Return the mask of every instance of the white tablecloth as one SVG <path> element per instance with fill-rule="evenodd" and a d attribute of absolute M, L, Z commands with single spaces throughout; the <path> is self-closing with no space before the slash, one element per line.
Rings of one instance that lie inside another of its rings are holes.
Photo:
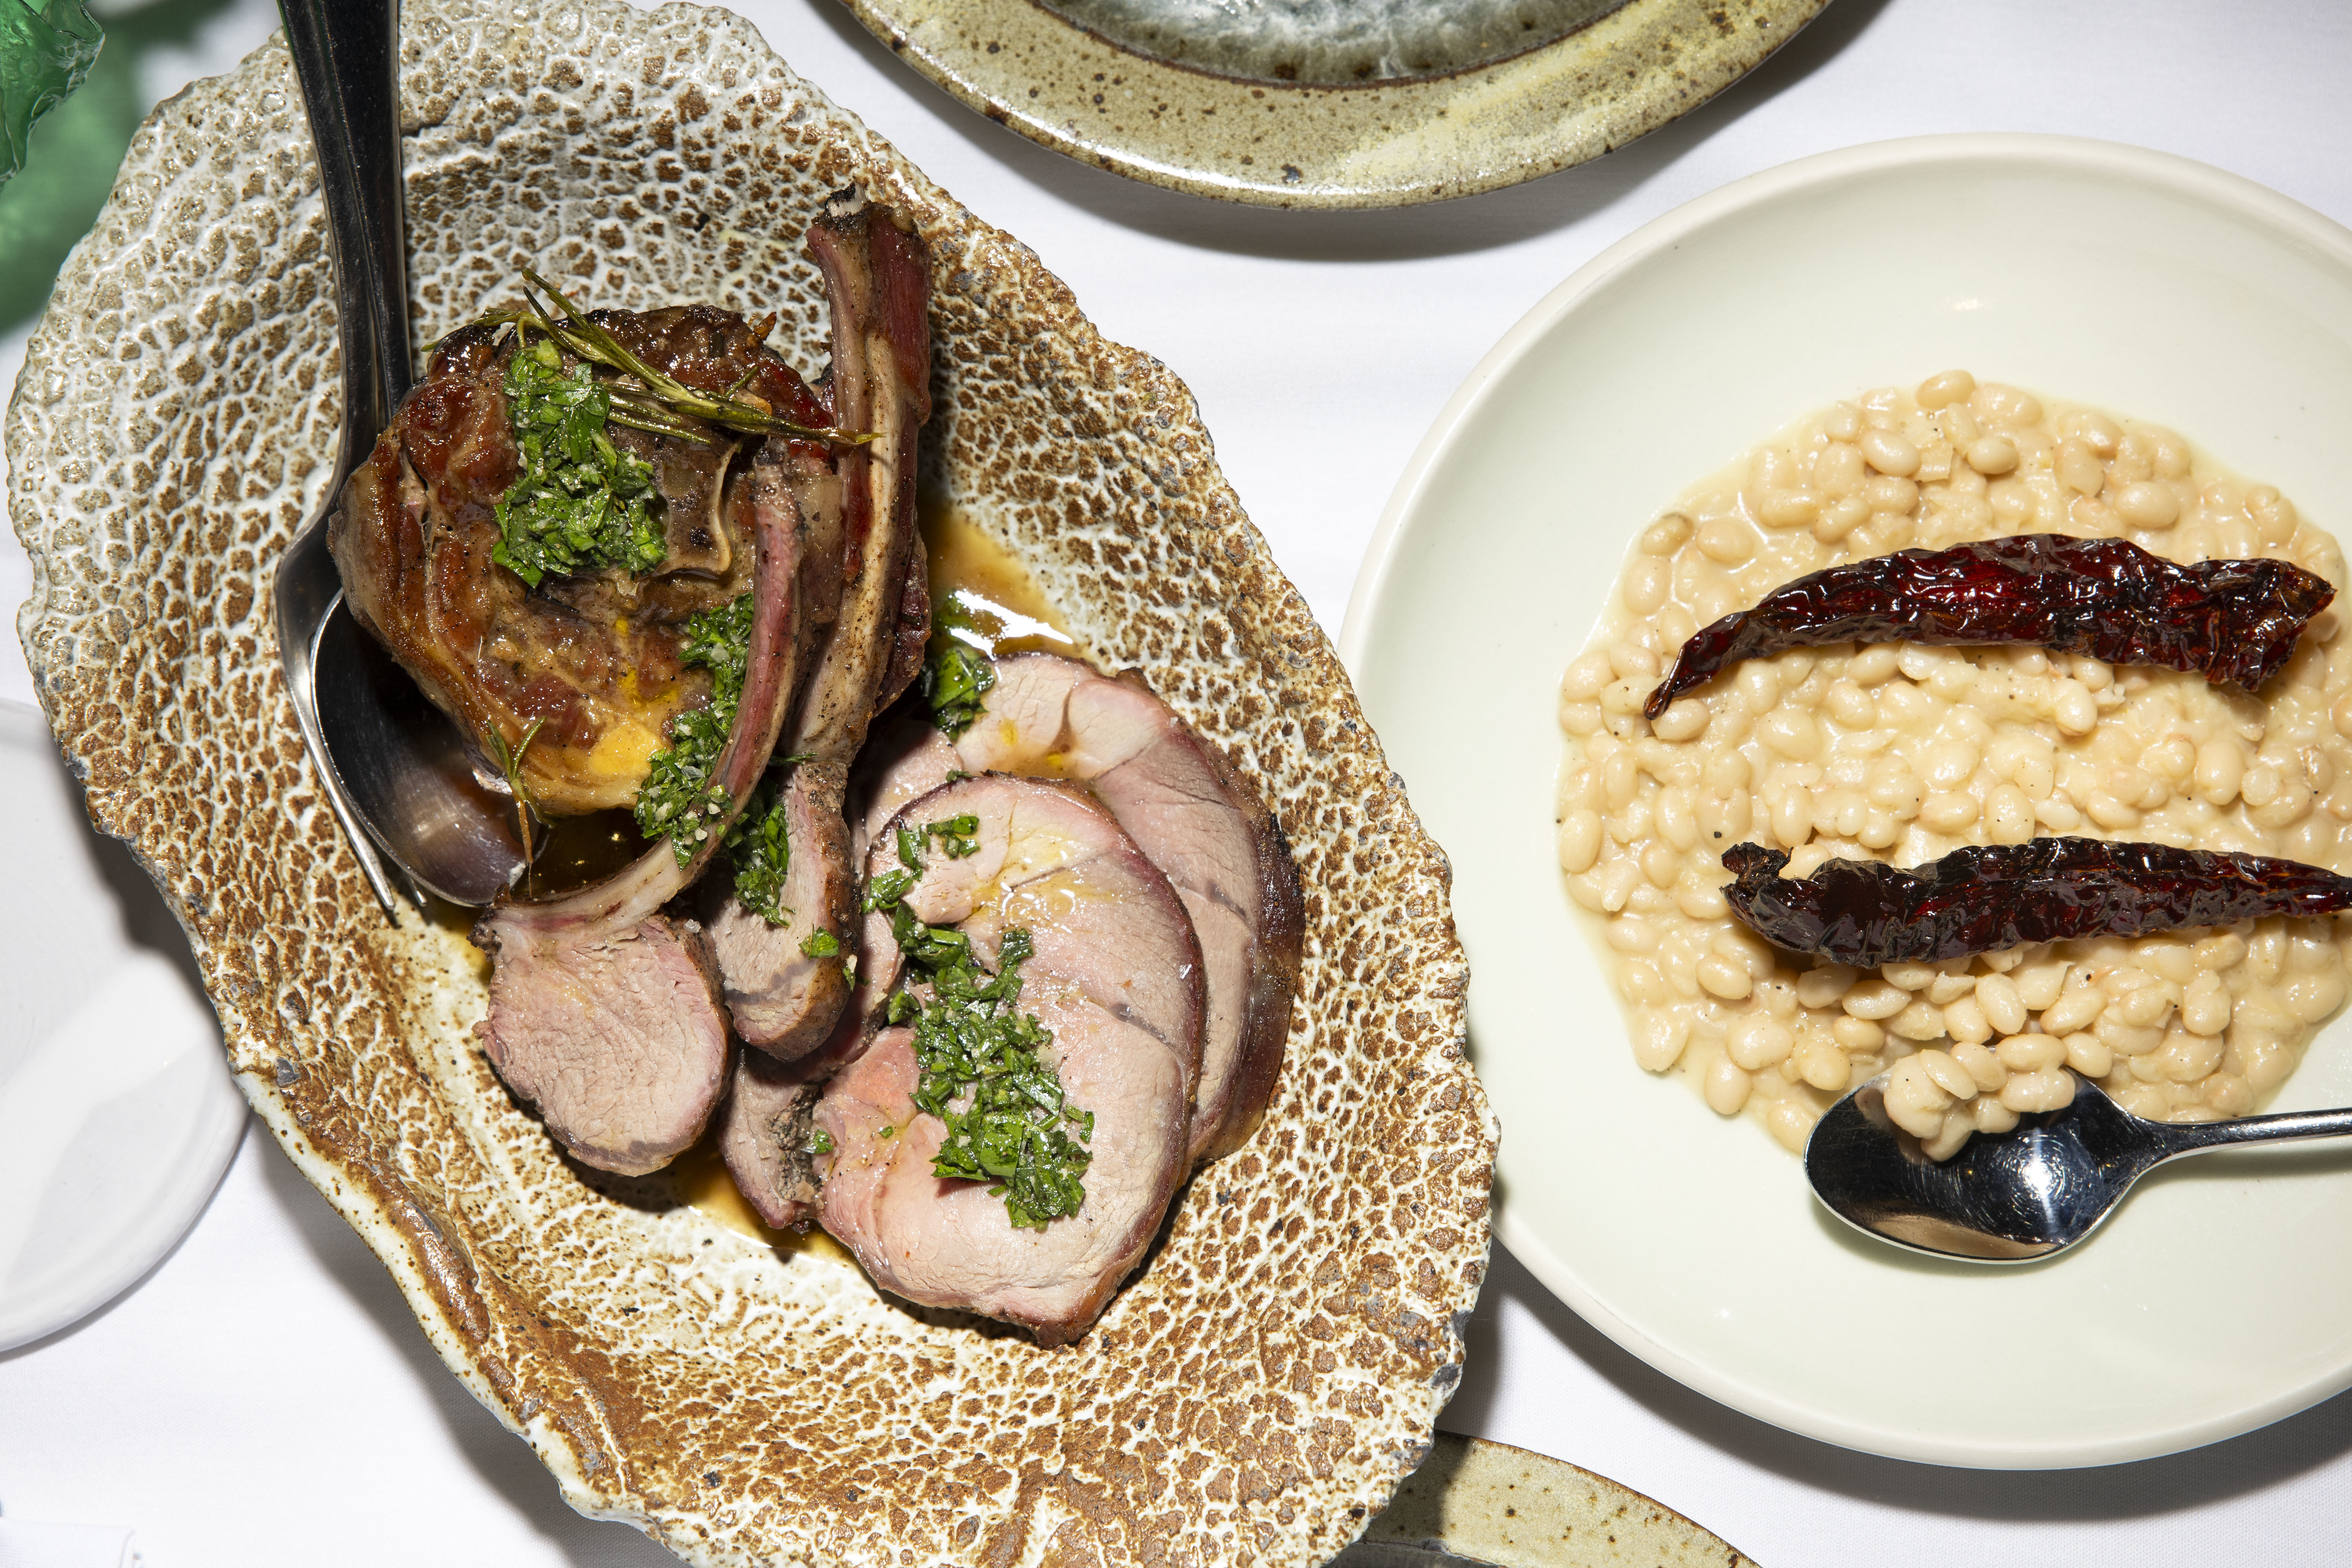
<path fill-rule="evenodd" d="M 1387 214 L 1296 215 L 1232 207 L 1162 193 L 1056 157 L 968 112 L 901 67 L 829 0 L 749 0 L 742 7 L 782 54 L 980 213 L 1031 244 L 1108 335 L 1160 354 L 1197 393 L 1227 473 L 1283 565 L 1335 635 L 1361 552 L 1405 458 L 1458 382 L 1505 329 L 1576 267 L 1652 216 L 1742 175 L 1809 153 L 1883 138 L 1955 131 L 2044 131 L 2130 142 L 2213 163 L 2352 222 L 2352 10 L 2330 0 L 2070 5 L 2042 0 L 1843 0 L 1751 78 L 1683 121 L 1593 165 L 1472 201 Z M 378 1264 L 257 1131 L 194 1232 L 136 1291 L 78 1328 L 0 1359 L 0 1514 L 130 1527 L 152 1568 L 467 1563 L 647 1565 L 669 1560 L 627 1531 L 571 1515 L 535 1460 L 441 1368 Z M 1678 1508 L 1769 1565 L 2042 1563 L 2337 1564 L 2352 1557 L 2352 1395 L 2196 1454 L 2097 1471 L 2014 1475 L 1947 1470 L 1864 1458 L 1780 1433 L 1674 1385 L 1587 1328 L 1500 1251 L 1473 1329 L 1469 1371 L 1442 1425 L 1569 1458 Z M 266 0 L 239 0 L 188 55 L 188 69 L 219 70 L 273 24 Z M 21 600 L 28 574 L 12 542 L 0 556 L 0 602 Z M 30 695 L 17 652 L 0 657 L 0 695 Z M 0 385 L 13 379 L 22 337 L 0 344 Z"/>

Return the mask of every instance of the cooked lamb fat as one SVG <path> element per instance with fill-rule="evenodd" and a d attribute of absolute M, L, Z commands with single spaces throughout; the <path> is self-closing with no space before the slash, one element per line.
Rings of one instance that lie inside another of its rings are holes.
<path fill-rule="evenodd" d="M 1263 1118 L 1280 1064 L 1299 969 L 1304 909 L 1296 867 L 1279 826 L 1255 795 L 1169 707 L 1135 681 L 1104 678 L 1076 660 L 1029 653 L 996 662 L 996 681 L 978 716 L 955 744 L 962 769 L 1066 777 L 1087 784 L 1172 883 L 1189 912 L 1205 959 L 1208 1016 L 1190 1153 L 1196 1163 L 1216 1159 L 1244 1142 Z"/>
<path fill-rule="evenodd" d="M 515 342 L 494 327 L 477 326 L 451 336 L 346 487 L 328 535 L 355 617 L 388 648 L 478 752 L 487 731 L 517 746 L 534 721 L 541 725 L 521 754 L 521 775 L 542 811 L 561 815 L 630 805 L 674 714 L 709 702 L 709 674 L 680 666 L 683 623 L 691 613 L 727 603 L 748 586 L 752 570 L 743 444 L 721 437 L 708 447 L 613 425 L 608 437 L 650 464 L 661 499 L 667 558 L 644 578 L 616 568 L 545 578 L 535 590 L 491 559 L 499 537 L 493 509 L 520 471 L 502 379 Z M 654 366 L 707 391 L 744 384 L 787 417 L 814 426 L 832 423 L 827 407 L 734 313 L 694 305 L 648 312 L 593 311 L 593 318 Z M 824 447 L 772 437 L 757 452 L 793 490 L 809 536 L 800 603 L 814 623 L 829 622 L 839 594 L 840 505 L 832 454 Z"/>
<path fill-rule="evenodd" d="M 982 966 L 992 970 L 1006 931 L 1029 931 L 1034 953 L 1022 967 L 1021 1006 L 1054 1033 L 1040 1056 L 1055 1069 L 1069 1104 L 1095 1115 L 1080 1211 L 1036 1231 L 1015 1227 L 989 1184 L 942 1180 L 930 1173 L 945 1129 L 910 1101 L 919 1076 L 909 1027 L 884 1028 L 827 1087 L 814 1114 L 834 1152 L 815 1157 L 824 1182 L 819 1216 L 882 1287 L 917 1302 L 971 1310 L 1026 1326 L 1049 1346 L 1081 1335 L 1144 1252 L 1186 1170 L 1190 1104 L 1205 1007 L 1198 944 L 1176 891 L 1100 805 L 1079 790 L 1050 782 L 993 775 L 954 783 L 908 803 L 894 821 L 920 826 L 969 813 L 978 820 L 974 852 L 961 858 L 932 851 L 904 902 L 924 922 L 961 929 Z M 869 872 L 896 860 L 887 830 L 868 851 Z"/>
<path fill-rule="evenodd" d="M 734 1026 L 744 1040 L 785 1061 L 808 1053 L 827 1040 L 850 993 L 845 969 L 856 911 L 850 833 L 842 813 L 848 774 L 874 717 L 911 675 L 903 651 L 928 635 L 929 607 L 914 508 L 918 431 L 929 416 L 928 257 L 922 243 L 887 211 L 849 192 L 836 198 L 809 234 L 810 249 L 824 272 L 833 305 L 833 363 L 829 386 L 835 417 L 843 426 L 875 432 L 872 444 L 839 454 L 845 581 L 839 613 L 789 731 L 791 824 L 793 879 L 783 901 L 791 915 L 781 928 L 729 898 L 710 919 L 710 933 Z"/>
<path fill-rule="evenodd" d="M 712 775 L 731 804 L 683 866 L 666 838 L 613 879 L 559 900 L 535 904 L 503 899 L 475 929 L 474 939 L 494 959 L 488 1018 L 478 1027 L 492 1064 L 517 1096 L 536 1106 L 551 1132 L 581 1161 L 601 1168 L 636 1175 L 659 1168 L 698 1138 L 726 1087 L 730 1043 L 724 1014 L 705 970 L 699 928 L 676 925 L 660 910 L 700 874 L 769 762 L 798 670 L 793 627 L 800 523 L 791 492 L 772 465 L 761 464 L 751 486 L 756 595 L 743 689 L 732 729 Z"/>

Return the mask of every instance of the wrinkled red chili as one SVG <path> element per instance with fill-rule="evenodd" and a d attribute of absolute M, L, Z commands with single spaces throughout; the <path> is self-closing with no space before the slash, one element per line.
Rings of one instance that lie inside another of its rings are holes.
<path fill-rule="evenodd" d="M 1909 550 L 1825 569 L 1776 589 L 1753 608 L 1727 616 L 1694 634 L 1646 702 L 1645 716 L 1655 720 L 1679 696 L 1741 660 L 1799 647 L 1898 640 L 1942 646 L 2021 643 L 2122 664 L 2147 664 L 2201 674 L 2210 682 L 2256 690 L 2291 658 L 2303 626 L 2333 599 L 2335 589 L 2323 579 L 2287 562 L 2257 558 L 2178 565 L 2124 540 L 2032 533 L 1932 550 Z"/>
<path fill-rule="evenodd" d="M 1735 844 L 1720 858 L 1737 880 L 1723 892 L 1737 918 L 1777 946 L 1864 968 L 1901 962 L 1929 963 L 2029 943 L 2104 935 L 2130 937 L 2173 929 L 2225 925 L 2266 916 L 2320 917 L 2352 909 L 2352 878 L 2284 858 L 2077 837 L 2049 837 L 2020 845 L 1966 847 L 1909 871 L 1875 862 L 1832 858 L 1804 879 L 1783 879 L 1790 855 L 1755 843 Z"/>

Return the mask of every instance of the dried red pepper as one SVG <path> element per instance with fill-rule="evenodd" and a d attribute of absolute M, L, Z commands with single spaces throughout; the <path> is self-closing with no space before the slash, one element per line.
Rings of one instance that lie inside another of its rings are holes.
<path fill-rule="evenodd" d="M 1654 720 L 1678 697 L 1736 662 L 1794 647 L 1856 641 L 1904 641 L 1941 646 L 2023 643 L 2116 663 L 2158 665 L 2256 691 L 2292 657 L 2300 631 L 2335 595 L 2326 581 L 2287 562 L 2261 558 L 2176 564 L 2124 540 L 2030 533 L 1931 551 L 1909 550 L 1825 569 L 1776 589 L 1753 608 L 1725 616 L 1692 636 L 1644 707 Z"/>
<path fill-rule="evenodd" d="M 2273 915 L 2315 918 L 2352 909 L 2352 878 L 2284 858 L 2077 837 L 2048 837 L 2020 845 L 1965 847 L 1910 871 L 1871 861 L 1832 858 L 1801 880 L 1780 877 L 1790 855 L 1752 842 L 1732 846 L 1720 858 L 1737 879 L 1723 893 L 1739 921 L 1780 947 L 1864 968 L 1896 962 L 1934 962 L 2030 943 L 2102 935 L 2134 936 L 2179 928 L 2218 926 Z"/>

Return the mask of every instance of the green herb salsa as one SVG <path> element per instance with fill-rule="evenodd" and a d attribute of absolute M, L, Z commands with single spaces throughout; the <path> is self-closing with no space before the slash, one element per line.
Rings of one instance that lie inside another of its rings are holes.
<path fill-rule="evenodd" d="M 755 599 L 749 592 L 717 608 L 696 612 L 685 622 L 680 662 L 711 672 L 712 698 L 708 706 L 680 712 L 668 722 L 667 749 L 656 753 L 634 807 L 639 828 L 648 838 L 669 837 L 680 868 L 686 867 L 732 803 L 714 775 L 741 702 Z M 776 926 L 789 917 L 778 903 L 790 858 L 781 792 L 772 782 L 762 782 L 722 844 L 735 869 L 735 892 L 744 904 Z"/>
<path fill-rule="evenodd" d="M 912 1097 L 917 1109 L 940 1119 L 948 1131 L 932 1170 L 940 1178 L 991 1182 L 1014 1226 L 1043 1231 L 1053 1219 L 1076 1214 L 1083 1204 L 1094 1115 L 1068 1105 L 1057 1075 L 1040 1055 L 1054 1037 L 1034 1015 L 1020 1014 L 1021 966 L 1034 953 L 1031 933 L 1018 927 L 1003 932 L 993 977 L 982 967 L 961 931 L 924 924 L 902 901 L 920 876 L 925 847 L 935 842 L 951 859 L 974 853 L 977 820 L 969 815 L 897 831 L 899 868 L 869 879 L 864 901 L 866 910 L 887 912 L 911 981 L 929 983 L 933 998 L 926 1003 L 903 988 L 891 995 L 886 1015 L 892 1025 L 913 1021 L 914 1052 L 920 1077 Z"/>
<path fill-rule="evenodd" d="M 556 345 L 545 339 L 518 347 L 508 362 L 504 384 L 510 423 L 521 458 L 521 472 L 495 507 L 500 537 L 491 557 L 535 588 L 545 577 L 615 565 L 640 574 L 662 563 L 666 552 L 650 465 L 615 447 L 607 435 L 611 398 L 583 362 L 565 374 Z"/>

